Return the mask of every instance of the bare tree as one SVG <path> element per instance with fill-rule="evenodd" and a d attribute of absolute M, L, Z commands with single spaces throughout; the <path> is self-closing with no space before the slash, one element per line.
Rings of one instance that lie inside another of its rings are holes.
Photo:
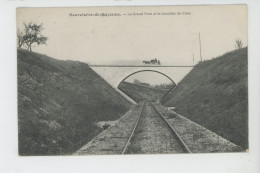
<path fill-rule="evenodd" d="M 237 49 L 241 49 L 243 46 L 243 44 L 242 39 L 236 39 L 235 42 L 235 46 Z"/>
<path fill-rule="evenodd" d="M 46 44 L 46 41 L 49 39 L 41 34 L 41 33 L 44 28 L 43 29 L 43 24 L 38 25 L 35 23 L 29 22 L 31 23 L 27 23 L 29 24 L 24 23 L 25 29 L 25 35 L 23 37 L 24 43 L 25 43 L 28 50 L 31 51 L 33 50 L 31 48 L 33 43 L 37 43 L 38 45 L 43 44 L 47 45 Z"/>
<path fill-rule="evenodd" d="M 23 45 L 24 43 L 23 35 L 24 37 L 23 32 L 21 32 L 18 28 L 17 33 L 17 44 L 20 49 Z"/>

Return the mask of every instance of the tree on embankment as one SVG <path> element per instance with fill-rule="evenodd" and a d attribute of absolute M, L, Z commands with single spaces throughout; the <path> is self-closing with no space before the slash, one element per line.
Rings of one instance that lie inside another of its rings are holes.
<path fill-rule="evenodd" d="M 42 35 L 43 28 L 43 24 L 38 24 L 31 22 L 27 23 L 24 23 L 24 30 L 23 32 L 18 29 L 17 34 L 17 44 L 19 48 L 25 47 L 28 51 L 32 51 L 32 46 L 35 42 L 38 45 L 45 44 L 45 46 L 48 39 L 48 37 Z"/>

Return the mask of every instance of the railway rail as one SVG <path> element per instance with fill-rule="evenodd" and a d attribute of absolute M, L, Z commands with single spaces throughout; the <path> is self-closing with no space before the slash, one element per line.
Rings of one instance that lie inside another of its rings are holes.
<path fill-rule="evenodd" d="M 160 113 L 160 115 L 167 124 L 168 126 L 172 131 L 172 132 L 176 137 L 183 147 L 184 150 L 188 153 L 192 153 L 188 146 L 186 144 L 174 128 L 168 121 L 158 110 L 154 105 L 155 104 L 151 103 L 154 108 L 159 115 Z"/>
<path fill-rule="evenodd" d="M 99 154 L 121 154 L 124 149 L 125 149 L 125 145 L 128 141 L 130 136 L 134 135 L 133 134 L 133 130 L 139 120 L 144 104 L 140 103 L 140 104 L 136 105 L 123 116 L 122 116 L 114 126 L 111 126 L 105 130 L 100 134 L 93 139 L 74 153 L 74 155 Z"/>
<path fill-rule="evenodd" d="M 143 114 L 144 106 L 146 102 L 143 102 L 141 111 L 139 115 L 138 120 L 137 120 L 135 125 L 127 142 L 121 154 L 125 154 L 126 151 L 128 146 L 129 146 L 131 140 L 134 134 L 136 128 L 139 122 L 141 115 Z"/>

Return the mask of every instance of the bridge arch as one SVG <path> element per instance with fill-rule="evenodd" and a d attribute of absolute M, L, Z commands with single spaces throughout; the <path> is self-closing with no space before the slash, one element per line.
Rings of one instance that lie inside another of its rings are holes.
<path fill-rule="evenodd" d="M 137 73 L 146 72 L 153 72 L 158 73 L 164 76 L 170 80 L 175 86 L 176 84 L 173 79 L 172 79 L 167 75 L 162 72 L 155 70 L 151 70 L 147 69 L 149 70 L 140 70 L 132 73 L 128 75 L 124 78 L 123 77 L 123 81 L 122 79 L 121 82 L 117 84 L 117 88 L 120 84 L 120 83 L 124 81 L 131 76 L 137 74 Z"/>
<path fill-rule="evenodd" d="M 119 84 L 128 77 L 138 72 L 145 71 L 154 71 L 168 77 L 169 78 L 170 78 L 172 82 L 174 78 L 174 84 L 178 84 L 181 79 L 192 69 L 192 67 L 186 66 L 185 67 L 179 66 L 128 66 L 114 66 L 106 65 L 108 66 L 102 65 L 89 65 L 90 68 L 94 71 L 109 84 L 124 97 L 131 102 L 135 104 L 136 102 L 126 95 L 119 89 L 118 88 Z"/>

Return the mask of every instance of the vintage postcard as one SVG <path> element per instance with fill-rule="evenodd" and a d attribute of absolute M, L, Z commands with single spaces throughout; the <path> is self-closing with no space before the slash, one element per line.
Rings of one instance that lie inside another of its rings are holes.
<path fill-rule="evenodd" d="M 32 155 L 83 155 L 156 154 L 199 153 L 248 152 L 248 46 L 247 5 L 198 5 L 196 6 L 157 6 L 113 7 L 45 8 L 17 8 L 17 55 L 18 87 L 18 119 L 19 155 L 25 156 Z"/>

